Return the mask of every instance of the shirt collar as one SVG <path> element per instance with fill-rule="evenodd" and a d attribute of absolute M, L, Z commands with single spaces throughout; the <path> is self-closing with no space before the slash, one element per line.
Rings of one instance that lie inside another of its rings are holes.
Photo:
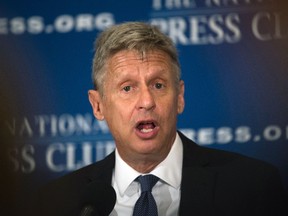
<path fill-rule="evenodd" d="M 182 172 L 183 152 L 183 149 L 182 142 L 178 134 L 177 132 L 175 140 L 171 149 L 168 155 L 151 173 L 155 175 L 176 189 L 180 188 Z"/>
<path fill-rule="evenodd" d="M 177 132 L 175 140 L 169 153 L 167 156 L 151 173 L 158 177 L 163 181 L 170 185 L 176 189 L 180 188 L 182 172 L 183 150 L 182 142 Z M 115 161 L 116 159 L 114 174 L 115 179 L 114 179 L 118 189 L 122 196 L 131 183 L 141 174 L 128 165 L 125 161 L 123 161 L 116 148 L 115 155 Z"/>
<path fill-rule="evenodd" d="M 138 172 L 128 165 L 120 156 L 116 147 L 115 154 L 115 166 L 114 175 L 115 179 L 114 180 L 119 191 L 121 196 L 125 195 L 124 194 L 124 193 L 128 187 L 141 173 Z"/>

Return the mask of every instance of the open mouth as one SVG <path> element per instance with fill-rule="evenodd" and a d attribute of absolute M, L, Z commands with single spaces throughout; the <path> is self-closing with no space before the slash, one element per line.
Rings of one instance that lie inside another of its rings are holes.
<path fill-rule="evenodd" d="M 153 131 L 153 130 L 156 126 L 155 122 L 151 121 L 146 121 L 148 122 L 142 122 L 138 123 L 137 128 L 137 129 L 143 133 L 148 133 Z"/>

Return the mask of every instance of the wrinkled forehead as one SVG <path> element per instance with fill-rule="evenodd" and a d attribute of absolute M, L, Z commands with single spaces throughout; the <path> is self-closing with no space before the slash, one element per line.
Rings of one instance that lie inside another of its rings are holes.
<path fill-rule="evenodd" d="M 114 71 L 115 70 L 120 70 L 120 72 L 123 68 L 128 67 L 133 68 L 133 66 L 137 67 L 141 66 L 146 67 L 152 66 L 151 67 L 163 68 L 166 70 L 171 70 L 172 68 L 172 64 L 169 55 L 162 51 L 156 50 L 154 50 L 146 52 L 140 52 L 133 50 L 123 50 L 116 53 L 109 58 L 106 63 L 106 73 L 110 73 Z"/>

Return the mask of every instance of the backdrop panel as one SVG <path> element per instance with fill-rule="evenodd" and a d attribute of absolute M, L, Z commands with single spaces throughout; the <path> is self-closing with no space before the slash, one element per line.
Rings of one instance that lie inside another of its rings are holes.
<path fill-rule="evenodd" d="M 8 183 L 19 185 L 19 190 L 25 196 L 33 190 L 50 180 L 101 159 L 114 149 L 114 142 L 105 123 L 95 120 L 87 97 L 87 91 L 92 88 L 91 75 L 91 63 L 93 55 L 93 45 L 96 35 L 108 26 L 127 21 L 145 21 L 156 25 L 174 40 L 179 50 L 183 78 L 186 85 L 185 95 L 186 103 L 185 112 L 179 117 L 178 128 L 200 145 L 237 152 L 267 161 L 277 166 L 280 169 L 284 184 L 288 187 L 288 97 L 288 31 L 287 2 L 278 0 L 171 0 L 135 1 L 131 0 L 81 1 L 74 0 L 64 1 L 3 0 L 0 4 L 0 73 L 1 117 L 1 157 L 7 159 L 4 168 L 6 173 L 16 175 L 18 181 Z"/>

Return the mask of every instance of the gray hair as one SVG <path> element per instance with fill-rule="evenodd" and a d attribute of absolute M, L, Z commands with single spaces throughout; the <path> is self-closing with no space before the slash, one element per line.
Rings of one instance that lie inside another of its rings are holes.
<path fill-rule="evenodd" d="M 171 59 L 173 69 L 175 72 L 175 79 L 176 87 L 180 79 L 181 74 L 180 67 L 177 50 L 171 39 L 163 33 L 155 26 L 150 25 L 142 22 L 126 22 L 126 23 L 115 25 L 107 29 L 101 33 L 95 42 L 95 52 L 93 60 L 92 77 L 94 88 L 99 91 L 102 96 L 104 95 L 104 88 L 103 88 L 105 80 L 105 65 L 108 59 L 118 52 L 124 50 L 135 50 L 143 55 L 149 51 L 162 51 L 169 55 Z"/>

